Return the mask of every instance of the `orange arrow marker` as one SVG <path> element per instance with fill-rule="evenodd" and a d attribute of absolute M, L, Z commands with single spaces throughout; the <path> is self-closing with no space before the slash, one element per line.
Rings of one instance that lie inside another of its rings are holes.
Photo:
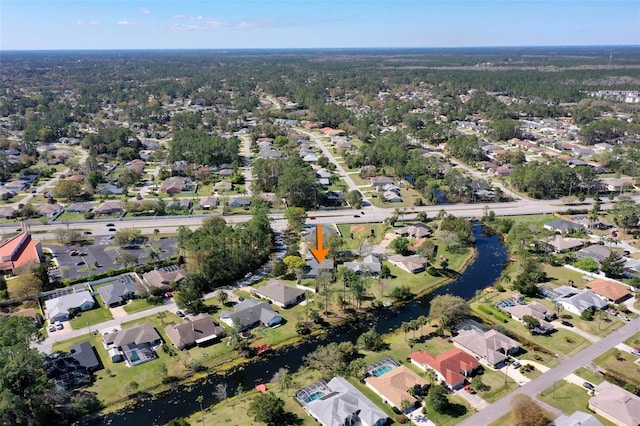
<path fill-rule="evenodd" d="M 318 263 L 322 263 L 322 262 L 326 257 L 330 249 L 328 247 L 323 249 L 323 242 L 322 225 L 316 225 L 317 248 L 310 247 L 310 250 Z"/>

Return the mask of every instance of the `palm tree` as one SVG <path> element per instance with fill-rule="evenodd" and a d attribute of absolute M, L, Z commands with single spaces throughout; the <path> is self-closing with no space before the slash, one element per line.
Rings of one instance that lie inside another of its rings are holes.
<path fill-rule="evenodd" d="M 404 333 L 404 339 L 406 343 L 407 341 L 407 334 L 411 329 L 411 324 L 408 322 L 403 322 L 401 325 L 401 329 Z"/>
<path fill-rule="evenodd" d="M 164 319 L 168 316 L 167 315 L 166 311 L 162 311 L 157 313 L 157 318 L 161 320 L 162 323 L 164 323 Z"/>
<path fill-rule="evenodd" d="M 204 426 L 205 422 L 205 418 L 204 415 L 203 406 L 202 404 L 204 399 L 202 395 L 199 395 L 196 399 L 200 406 L 200 410 L 202 414 L 202 423 Z"/>
<path fill-rule="evenodd" d="M 229 296 L 227 292 L 223 290 L 219 290 L 216 294 L 216 297 L 223 307 L 228 300 Z"/>
<path fill-rule="evenodd" d="M 291 375 L 287 372 L 280 378 L 281 383 L 281 387 L 285 389 L 285 394 L 288 398 L 288 390 L 291 386 L 293 383 L 293 379 Z"/>

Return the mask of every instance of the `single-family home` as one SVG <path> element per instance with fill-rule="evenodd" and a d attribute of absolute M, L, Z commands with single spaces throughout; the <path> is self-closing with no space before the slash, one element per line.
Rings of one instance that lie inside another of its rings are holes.
<path fill-rule="evenodd" d="M 423 386 L 427 385 L 427 381 L 406 366 L 402 365 L 391 369 L 383 374 L 370 376 L 365 379 L 366 386 L 371 389 L 387 403 L 401 411 L 404 399 L 410 402 L 412 408 L 418 400 L 408 392 L 416 385 Z"/>
<path fill-rule="evenodd" d="M 342 265 L 352 270 L 358 274 L 369 274 L 377 276 L 381 273 L 381 263 L 378 257 L 371 254 L 363 258 L 362 261 L 356 262 L 346 262 Z"/>
<path fill-rule="evenodd" d="M 555 234 L 552 239 L 548 240 L 540 240 L 540 243 L 544 244 L 547 251 L 557 253 L 565 253 L 576 250 L 582 247 L 584 244 L 583 240 L 576 238 L 566 238 L 559 234 Z"/>
<path fill-rule="evenodd" d="M 250 299 L 246 299 L 235 306 L 235 312 L 220 311 L 220 319 L 231 327 L 236 327 L 236 322 L 240 330 L 252 328 L 260 324 L 270 327 L 280 323 L 283 320 L 279 313 L 274 310 L 268 302 L 260 302 Z"/>
<path fill-rule="evenodd" d="M 218 201 L 216 197 L 210 196 L 211 197 L 207 197 L 200 199 L 198 208 L 201 210 L 208 210 L 216 208 L 218 204 Z"/>
<path fill-rule="evenodd" d="M 636 426 L 640 425 L 640 397 L 605 380 L 595 387 L 595 395 L 590 398 L 588 402 L 588 408 L 597 414 L 617 425 L 624 426 Z"/>
<path fill-rule="evenodd" d="M 68 390 L 87 383 L 91 382 L 91 375 L 87 368 L 83 367 L 73 356 L 56 354 L 45 357 L 43 364 L 43 368 L 46 373 L 49 380 L 53 385 L 56 390 Z"/>
<path fill-rule="evenodd" d="M 91 203 L 87 202 L 80 202 L 76 203 L 73 203 L 69 205 L 66 209 L 67 212 L 78 213 L 85 213 L 89 212 L 93 209 L 93 205 Z"/>
<path fill-rule="evenodd" d="M 115 307 L 124 304 L 129 300 L 133 299 L 137 296 L 134 284 L 127 280 L 120 278 L 117 282 L 98 287 L 98 291 L 104 302 L 109 307 Z"/>
<path fill-rule="evenodd" d="M 592 415 L 581 411 L 577 411 L 569 416 L 565 415 L 562 415 L 558 417 L 547 426 L 605 426 Z"/>
<path fill-rule="evenodd" d="M 603 219 L 597 218 L 596 220 L 588 215 L 575 215 L 570 217 L 572 221 L 581 224 L 587 228 L 594 229 L 609 229 L 613 227 L 613 224 Z"/>
<path fill-rule="evenodd" d="M 162 338 L 150 323 L 142 323 L 127 329 L 116 329 L 114 331 L 103 334 L 103 343 L 109 354 L 113 362 L 124 360 L 129 367 L 153 360 L 157 358 L 155 351 L 162 343 Z"/>
<path fill-rule="evenodd" d="M 172 163 L 171 168 L 171 175 L 174 176 L 182 176 L 186 175 L 188 165 L 187 161 L 183 160 L 179 160 Z"/>
<path fill-rule="evenodd" d="M 172 176 L 163 182 L 160 187 L 160 191 L 169 194 L 178 194 L 182 192 L 186 192 L 190 188 L 191 184 L 191 179 L 186 177 L 178 176 Z"/>
<path fill-rule="evenodd" d="M 546 229 L 563 234 L 586 229 L 583 225 L 563 219 L 552 221 L 544 224 L 543 227 Z"/>
<path fill-rule="evenodd" d="M 428 261 L 422 257 L 416 254 L 408 256 L 397 254 L 388 258 L 389 262 L 401 269 L 414 274 L 422 272 L 425 270 L 428 264 Z"/>
<path fill-rule="evenodd" d="M 232 207 L 239 207 L 244 208 L 250 206 L 251 202 L 252 201 L 248 198 L 242 197 L 236 197 L 229 200 L 229 206 Z"/>
<path fill-rule="evenodd" d="M 539 334 L 547 334 L 556 328 L 549 322 L 555 317 L 555 312 L 543 305 L 537 302 L 532 302 L 525 305 L 519 304 L 503 308 L 503 310 L 509 314 L 513 319 L 524 323 L 524 316 L 530 316 L 538 320 L 539 325 L 532 330 Z"/>
<path fill-rule="evenodd" d="M 377 177 L 372 177 L 370 180 L 371 185 L 376 189 L 380 188 L 385 185 L 389 184 L 393 184 L 393 180 L 391 177 L 385 176 L 375 176 Z"/>
<path fill-rule="evenodd" d="M 8 200 L 15 197 L 17 195 L 16 192 L 3 187 L 1 188 L 0 189 L 0 200 Z"/>
<path fill-rule="evenodd" d="M 85 290 L 72 293 L 44 301 L 47 315 L 51 322 L 62 321 L 66 321 L 70 319 L 74 311 L 86 311 L 91 309 L 95 306 L 95 302 L 90 292 Z"/>
<path fill-rule="evenodd" d="M 124 189 L 119 187 L 115 184 L 111 183 L 107 183 L 97 188 L 96 192 L 102 195 L 121 195 L 124 193 Z"/>
<path fill-rule="evenodd" d="M 104 202 L 98 206 L 94 210 L 95 215 L 111 215 L 120 214 L 124 212 L 124 208 L 125 204 L 123 201 L 114 200 L 110 200 Z"/>
<path fill-rule="evenodd" d="M 341 377 L 335 377 L 327 383 L 318 382 L 298 392 L 296 397 L 311 416 L 324 426 L 343 426 L 347 425 L 382 426 L 388 422 L 388 416 L 370 400 L 359 391 L 347 380 Z"/>
<path fill-rule="evenodd" d="M 77 344 L 70 347 L 70 356 L 78 361 L 79 365 L 85 368 L 89 371 L 94 371 L 100 368 L 101 364 L 94 347 L 87 341 Z"/>
<path fill-rule="evenodd" d="M 322 263 L 318 263 L 315 257 L 311 257 L 306 260 L 306 265 L 303 269 L 301 278 L 306 279 L 311 279 L 316 278 L 323 272 L 329 272 L 333 270 L 335 266 L 334 261 L 330 259 L 324 259 Z"/>
<path fill-rule="evenodd" d="M 170 265 L 165 267 L 156 269 L 143 274 L 142 278 L 144 283 L 148 286 L 160 288 L 163 291 L 168 291 L 172 289 L 172 285 L 179 282 L 187 276 L 186 270 L 175 265 Z"/>
<path fill-rule="evenodd" d="M 233 176 L 234 172 L 233 169 L 219 169 L 218 171 L 218 175 L 221 177 L 229 177 Z"/>
<path fill-rule="evenodd" d="M 18 213 L 18 211 L 12 207 L 3 207 L 1 208 L 0 209 L 0 218 L 5 219 L 11 219 L 16 217 Z"/>
<path fill-rule="evenodd" d="M 290 286 L 279 280 L 271 278 L 265 286 L 253 289 L 252 292 L 259 297 L 268 299 L 273 303 L 283 308 L 287 308 L 295 305 L 306 299 L 305 298 L 305 291 L 302 289 Z"/>
<path fill-rule="evenodd" d="M 626 285 L 613 281 L 605 279 L 597 279 L 587 283 L 586 288 L 597 295 L 605 299 L 609 302 L 614 304 L 618 304 L 629 298 L 632 293 Z"/>
<path fill-rule="evenodd" d="M 36 211 L 36 215 L 45 217 L 52 218 L 59 214 L 63 211 L 63 206 L 57 203 L 53 204 L 41 204 L 37 207 Z"/>
<path fill-rule="evenodd" d="M 179 349 L 187 349 L 194 346 L 203 346 L 211 343 L 219 339 L 224 336 L 224 329 L 217 324 L 209 314 L 201 313 L 190 320 L 179 323 L 175 325 L 172 324 L 165 327 L 165 332 L 173 344 Z"/>
<path fill-rule="evenodd" d="M 494 367 L 504 362 L 510 354 L 516 353 L 520 348 L 520 343 L 495 330 L 490 330 L 483 332 L 476 329 L 461 330 L 458 335 L 453 338 L 454 345 L 468 353 L 487 365 Z"/>
<path fill-rule="evenodd" d="M 441 382 L 451 390 L 456 390 L 463 387 L 466 379 L 474 373 L 480 366 L 476 358 L 468 353 L 458 348 L 454 348 L 436 356 L 427 351 L 418 351 L 410 354 L 411 362 L 415 365 L 426 371 L 430 369 L 434 371 Z"/>
<path fill-rule="evenodd" d="M 39 264 L 43 255 L 40 241 L 33 239 L 29 232 L 23 231 L 18 234 L 5 240 L 0 243 L 0 272 L 10 272 L 14 273 L 22 268 L 33 265 Z"/>
<path fill-rule="evenodd" d="M 224 181 L 220 181 L 214 184 L 214 190 L 219 191 L 231 191 L 233 188 L 233 184 L 230 182 Z"/>
<path fill-rule="evenodd" d="M 564 309 L 577 315 L 581 315 L 583 311 L 592 307 L 599 309 L 605 308 L 609 303 L 589 290 L 583 288 L 582 290 L 567 286 L 561 286 L 552 290 L 559 295 L 554 301 L 562 306 Z"/>
<path fill-rule="evenodd" d="M 593 259 L 599 264 L 610 256 L 611 256 L 612 252 L 616 253 L 618 256 L 618 262 L 625 262 L 624 254 L 622 249 L 614 249 L 598 244 L 594 244 L 587 247 L 585 247 L 576 252 L 576 258 L 583 258 L 588 257 Z"/>
<path fill-rule="evenodd" d="M 318 170 L 315 170 L 316 177 L 320 185 L 325 187 L 330 185 L 330 183 L 331 173 L 325 170 L 321 169 L 316 169 Z"/>
<path fill-rule="evenodd" d="M 396 234 L 403 237 L 418 238 L 423 238 L 431 236 L 433 233 L 433 229 L 427 225 L 418 223 L 418 224 L 411 225 L 395 230 Z"/>
<path fill-rule="evenodd" d="M 386 191 L 383 193 L 383 197 L 386 202 L 394 203 L 398 202 L 402 202 L 402 198 L 397 192 L 393 191 Z"/>

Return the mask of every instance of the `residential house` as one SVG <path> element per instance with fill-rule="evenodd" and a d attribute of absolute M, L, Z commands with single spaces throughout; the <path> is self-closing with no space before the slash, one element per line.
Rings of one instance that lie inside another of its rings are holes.
<path fill-rule="evenodd" d="M 467 378 L 475 372 L 480 366 L 478 362 L 473 356 L 458 348 L 454 348 L 436 356 L 427 351 L 418 351 L 410 354 L 411 362 L 426 371 L 430 369 L 434 371 L 441 382 L 451 390 L 456 390 L 463 387 Z"/>
<path fill-rule="evenodd" d="M 427 268 L 428 262 L 427 260 L 416 254 L 408 256 L 398 254 L 393 256 L 389 257 L 389 262 L 401 269 L 414 274 L 422 272 Z"/>
<path fill-rule="evenodd" d="M 595 396 L 591 397 L 588 402 L 588 408 L 597 414 L 617 425 L 622 426 L 636 426 L 640 425 L 640 397 L 639 397 L 605 380 L 595 387 Z"/>
<path fill-rule="evenodd" d="M 171 265 L 166 267 L 153 270 L 143 274 L 142 278 L 144 283 L 149 286 L 159 288 L 163 291 L 168 291 L 172 289 L 172 285 L 179 282 L 187 276 L 187 272 L 183 269 L 175 265 Z"/>
<path fill-rule="evenodd" d="M 584 248 L 576 252 L 576 257 L 581 258 L 589 257 L 595 260 L 599 265 L 606 259 L 614 252 L 618 255 L 618 262 L 624 262 L 625 260 L 623 250 L 619 249 L 618 250 L 598 244 L 594 244 Z"/>
<path fill-rule="evenodd" d="M 192 185 L 191 179 L 186 177 L 178 176 L 174 176 L 167 179 L 162 183 L 160 187 L 160 191 L 169 194 L 178 194 L 183 192 L 187 192 Z"/>
<path fill-rule="evenodd" d="M 561 286 L 553 290 L 556 293 L 560 295 L 554 301 L 562 306 L 564 309 L 577 315 L 581 315 L 584 310 L 594 307 L 598 309 L 604 308 L 609 304 L 607 302 L 589 290 L 585 289 L 580 290 L 569 286 Z"/>
<path fill-rule="evenodd" d="M 615 304 L 619 304 L 630 297 L 632 293 L 626 285 L 613 281 L 605 279 L 597 279 L 587 283 L 586 288 L 597 295 L 605 299 L 609 302 Z"/>
<path fill-rule="evenodd" d="M 80 291 L 73 293 L 64 295 L 56 298 L 50 299 L 45 301 L 45 306 L 47 315 L 51 322 L 62 321 L 66 321 L 71 318 L 73 311 L 86 311 L 91 309 L 95 306 L 95 302 L 90 292 L 88 291 Z"/>
<path fill-rule="evenodd" d="M 96 192 L 102 195 L 121 195 L 124 193 L 124 189 L 119 187 L 115 184 L 111 183 L 107 183 L 98 188 Z"/>
<path fill-rule="evenodd" d="M 171 166 L 171 175 L 174 176 L 185 176 L 187 171 L 188 164 L 187 161 L 183 160 L 178 160 L 180 161 L 175 161 Z"/>
<path fill-rule="evenodd" d="M 581 411 L 577 411 L 570 415 L 571 416 L 562 415 L 558 417 L 547 426 L 605 426 L 592 415 Z"/>
<path fill-rule="evenodd" d="M 520 344 L 516 341 L 495 330 L 490 330 L 483 332 L 476 329 L 461 330 L 458 335 L 453 338 L 454 345 L 468 353 L 487 365 L 494 367 L 499 365 L 505 361 L 509 355 L 517 352 L 520 348 Z"/>
<path fill-rule="evenodd" d="M 601 230 L 613 228 L 613 224 L 603 219 L 593 219 L 587 215 L 575 215 L 571 216 L 571 220 L 584 226 L 591 229 L 601 229 Z"/>
<path fill-rule="evenodd" d="M 54 218 L 56 215 L 60 214 L 63 210 L 62 205 L 56 203 L 54 204 L 42 204 L 37 207 L 36 212 L 37 216 L 42 216 L 50 218 Z"/>
<path fill-rule="evenodd" d="M 17 210 L 12 207 L 2 207 L 4 208 L 0 208 L 0 218 L 5 219 L 11 219 L 16 217 L 18 212 Z"/>
<path fill-rule="evenodd" d="M 89 371 L 94 371 L 100 368 L 101 364 L 99 357 L 98 357 L 94 347 L 87 341 L 77 344 L 70 347 L 70 356 L 78 361 L 79 365 L 85 368 Z"/>
<path fill-rule="evenodd" d="M 188 198 L 177 198 L 167 205 L 167 209 L 170 210 L 189 210 L 191 206 L 192 200 Z"/>
<path fill-rule="evenodd" d="M 274 193 L 262 193 L 258 196 L 263 200 L 266 201 L 271 207 L 280 206 L 284 204 L 284 203 L 283 199 L 279 197 Z"/>
<path fill-rule="evenodd" d="M 407 391 L 416 385 L 425 386 L 428 382 L 406 366 L 400 365 L 381 375 L 366 377 L 365 382 L 366 386 L 373 390 L 385 402 L 399 410 L 402 410 L 402 404 L 404 400 L 408 400 L 412 408 L 418 400 Z"/>
<path fill-rule="evenodd" d="M 108 352 L 111 357 L 113 362 L 118 362 L 115 360 L 124 360 L 129 367 L 133 366 L 156 359 L 155 349 L 162 345 L 162 339 L 153 326 L 149 323 L 141 323 L 130 328 L 108 332 L 103 335 L 103 343 Z"/>
<path fill-rule="evenodd" d="M 376 189 L 380 188 L 384 185 L 389 184 L 393 184 L 393 180 L 391 177 L 385 176 L 375 176 L 377 177 L 372 177 L 370 180 L 371 185 Z"/>
<path fill-rule="evenodd" d="M 394 203 L 403 201 L 401 196 L 396 193 L 397 192 L 391 191 L 385 191 L 382 196 L 386 202 Z"/>
<path fill-rule="evenodd" d="M 371 254 L 363 258 L 363 260 L 359 262 L 345 262 L 344 266 L 352 270 L 358 274 L 370 274 L 376 276 L 380 275 L 381 271 L 381 263 L 378 257 Z"/>
<path fill-rule="evenodd" d="M 99 287 L 98 291 L 107 307 L 113 307 L 125 304 L 129 300 L 136 298 L 137 296 L 134 284 L 129 281 L 125 281 L 122 277 L 117 282 Z"/>
<path fill-rule="evenodd" d="M 224 336 L 224 329 L 217 324 L 208 314 L 202 313 L 189 320 L 174 325 L 171 324 L 165 327 L 165 332 L 173 344 L 179 349 L 187 349 L 194 346 L 203 346 L 219 339 Z"/>
<path fill-rule="evenodd" d="M 67 212 L 78 213 L 85 213 L 89 212 L 93 209 L 93 205 L 91 203 L 87 202 L 80 202 L 76 203 L 73 203 L 69 205 L 66 209 Z"/>
<path fill-rule="evenodd" d="M 433 229 L 427 225 L 419 223 L 419 224 L 410 225 L 396 230 L 395 233 L 400 236 L 404 237 L 417 238 L 423 238 L 430 237 L 433 233 Z"/>
<path fill-rule="evenodd" d="M 564 234 L 566 233 L 586 229 L 583 225 L 562 219 L 551 221 L 552 222 L 545 223 L 543 227 L 548 230 L 551 230 L 555 232 Z"/>
<path fill-rule="evenodd" d="M 533 302 L 525 305 L 519 304 L 503 308 L 505 312 L 509 313 L 512 318 L 520 322 L 524 323 L 524 316 L 530 316 L 538 320 L 539 325 L 533 329 L 534 332 L 540 334 L 546 334 L 554 330 L 555 328 L 549 321 L 555 317 L 555 312 L 543 305 L 537 302 Z"/>
<path fill-rule="evenodd" d="M 40 241 L 32 239 L 30 232 L 23 231 L 18 234 L 5 240 L 0 243 L 0 272 L 9 272 L 13 273 L 28 266 L 39 264 L 43 255 Z"/>
<path fill-rule="evenodd" d="M 251 203 L 251 199 L 244 197 L 236 197 L 229 200 L 229 206 L 232 207 L 240 207 L 242 208 L 249 207 Z"/>
<path fill-rule="evenodd" d="M 83 367 L 73 356 L 54 354 L 46 357 L 43 363 L 43 368 L 46 373 L 49 380 L 53 385 L 56 390 L 69 390 L 81 385 L 90 383 L 91 379 L 91 375 L 87 368 Z"/>
<path fill-rule="evenodd" d="M 110 215 L 123 214 L 124 210 L 125 203 L 123 201 L 111 200 L 110 201 L 106 201 L 101 204 L 94 209 L 94 213 L 97 215 Z"/>
<path fill-rule="evenodd" d="M 307 263 L 303 270 L 301 278 L 306 279 L 311 279 L 316 278 L 323 272 L 329 272 L 333 270 L 335 266 L 334 261 L 330 259 L 325 259 L 320 265 L 314 257 L 311 257 L 305 260 Z"/>
<path fill-rule="evenodd" d="M 230 182 L 224 181 L 220 181 L 214 184 L 214 190 L 217 191 L 231 191 L 233 188 L 233 184 Z"/>
<path fill-rule="evenodd" d="M 325 187 L 330 185 L 330 183 L 331 173 L 325 170 L 321 169 L 316 169 L 315 172 L 317 180 L 320 185 Z"/>
<path fill-rule="evenodd" d="M 271 279 L 265 286 L 253 289 L 252 292 L 259 297 L 268 299 L 274 304 L 283 308 L 287 308 L 295 305 L 306 299 L 305 298 L 305 291 L 301 289 L 290 286 L 279 280 Z"/>
<path fill-rule="evenodd" d="M 236 327 L 236 321 L 240 330 L 252 328 L 260 324 L 270 327 L 280 323 L 282 318 L 271 306 L 268 302 L 259 302 L 251 299 L 247 299 L 235 305 L 235 312 L 220 311 L 220 319 L 231 327 Z"/>
<path fill-rule="evenodd" d="M 341 377 L 335 377 L 327 383 L 321 382 L 311 385 L 315 392 L 319 392 L 323 396 L 314 399 L 308 392 L 298 392 L 297 397 L 306 409 L 308 413 L 324 426 L 340 426 L 351 425 L 374 426 L 384 426 L 388 420 L 388 416 L 370 400 L 359 391 L 347 380 Z"/>
<path fill-rule="evenodd" d="M 203 210 L 208 210 L 216 208 L 218 204 L 218 199 L 215 197 L 212 196 L 200 199 L 198 207 L 198 209 Z"/>
<path fill-rule="evenodd" d="M 584 244 L 583 240 L 575 238 L 565 238 L 561 235 L 555 234 L 551 240 L 547 241 L 541 240 L 540 242 L 544 244 L 547 251 L 558 253 L 565 253 L 576 250 L 582 247 Z"/>
<path fill-rule="evenodd" d="M 318 160 L 318 156 L 314 153 L 308 153 L 302 157 L 304 162 L 312 163 L 316 163 Z"/>
<path fill-rule="evenodd" d="M 8 200 L 15 197 L 17 195 L 15 191 L 10 190 L 3 187 L 1 188 L 0 189 L 0 200 Z"/>
<path fill-rule="evenodd" d="M 219 169 L 218 171 L 218 175 L 223 178 L 233 176 L 234 172 L 233 169 Z"/>

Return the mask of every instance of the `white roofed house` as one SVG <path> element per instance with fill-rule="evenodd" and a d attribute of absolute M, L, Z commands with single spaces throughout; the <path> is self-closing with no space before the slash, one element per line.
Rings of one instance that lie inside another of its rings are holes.
<path fill-rule="evenodd" d="M 268 302 L 260 302 L 251 299 L 247 299 L 235 305 L 235 312 L 220 311 L 220 320 L 231 327 L 239 327 L 239 331 L 254 327 L 260 324 L 270 327 L 280 323 L 283 320 L 279 313 L 274 310 Z"/>
<path fill-rule="evenodd" d="M 481 332 L 475 329 L 469 330 L 461 330 L 458 335 L 453 338 L 454 345 L 475 357 L 486 364 L 494 367 L 499 365 L 507 359 L 509 354 L 516 353 L 520 348 L 520 343 L 494 330 L 490 330 L 485 332 Z"/>
<path fill-rule="evenodd" d="M 74 311 L 86 311 L 93 308 L 95 304 L 95 302 L 90 292 L 86 291 L 80 291 L 52 299 L 46 300 L 45 303 L 47 314 L 51 322 L 62 321 L 66 321 L 70 319 Z"/>
<path fill-rule="evenodd" d="M 565 286 L 561 286 L 553 290 L 556 293 L 561 295 L 555 299 L 555 302 L 561 305 L 564 309 L 577 315 L 581 315 L 583 311 L 592 307 L 599 309 L 605 308 L 609 303 L 589 290 L 584 289 L 582 290 L 576 288 Z"/>
<path fill-rule="evenodd" d="M 510 314 L 512 318 L 520 322 L 524 322 L 524 316 L 530 316 L 538 320 L 539 325 L 532 330 L 539 334 L 546 334 L 554 330 L 555 328 L 549 321 L 555 317 L 555 312 L 540 303 L 533 302 L 525 305 L 519 304 L 503 308 L 504 311 Z"/>

